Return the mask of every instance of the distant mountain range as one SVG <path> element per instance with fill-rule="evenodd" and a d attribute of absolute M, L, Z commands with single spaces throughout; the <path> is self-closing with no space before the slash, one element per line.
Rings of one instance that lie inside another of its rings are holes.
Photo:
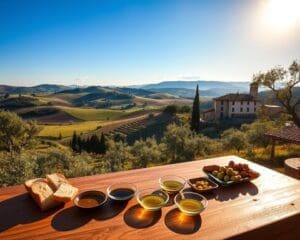
<path fill-rule="evenodd" d="M 139 88 L 155 92 L 166 93 L 182 97 L 189 98 L 194 97 L 195 93 L 196 86 L 199 85 L 200 95 L 206 97 L 215 97 L 234 92 L 238 92 L 242 93 L 249 92 L 249 86 L 250 82 L 235 82 L 213 81 L 200 80 L 192 81 L 187 81 L 179 80 L 177 81 L 166 81 L 154 84 L 140 85 L 134 85 L 129 87 L 135 88 Z"/>
<path fill-rule="evenodd" d="M 226 88 L 227 89 L 239 89 L 243 91 L 248 90 L 250 82 L 229 82 L 219 81 L 211 80 L 213 81 L 203 80 L 186 81 L 182 80 L 177 80 L 173 81 L 164 81 L 159 83 L 143 85 L 133 85 L 128 87 L 135 88 L 149 89 L 176 88 L 195 89 L 198 84 L 199 86 L 200 91 L 201 90 L 218 89 Z"/>
<path fill-rule="evenodd" d="M 180 80 L 176 81 L 167 81 L 159 83 L 154 84 L 140 85 L 136 85 L 125 87 L 110 87 L 105 89 L 115 90 L 122 93 L 129 94 L 146 97 L 158 93 L 165 94 L 187 98 L 191 98 L 194 96 L 197 83 L 199 86 L 201 96 L 214 97 L 223 95 L 228 93 L 235 92 L 240 92 L 240 93 L 249 91 L 249 82 L 234 82 L 212 81 L 196 80 L 198 81 L 183 81 Z M 98 86 L 77 87 L 73 85 L 69 86 L 49 84 L 40 85 L 31 87 L 22 87 L 16 86 L 0 85 L 0 93 L 3 94 L 7 93 L 12 94 L 25 94 L 48 93 L 56 93 L 60 92 L 67 93 L 72 93 L 86 91 L 96 92 L 100 91 Z"/>

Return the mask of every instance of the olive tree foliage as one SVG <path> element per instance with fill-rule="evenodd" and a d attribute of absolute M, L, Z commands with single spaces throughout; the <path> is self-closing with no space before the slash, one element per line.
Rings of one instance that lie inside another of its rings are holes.
<path fill-rule="evenodd" d="M 91 175 L 92 171 L 92 166 L 93 158 L 89 155 L 85 153 L 81 154 L 74 155 L 71 151 L 67 150 L 63 150 L 56 148 L 51 148 L 45 153 L 39 153 L 33 154 L 36 156 L 35 162 L 36 162 L 34 170 L 34 174 L 39 177 L 43 177 L 47 174 L 54 172 L 58 172 L 62 173 L 68 177 Z"/>
<path fill-rule="evenodd" d="M 13 152 L 20 152 L 22 148 L 30 146 L 34 140 L 34 136 L 38 134 L 41 129 L 35 122 L 31 121 L 25 121 L 21 119 L 18 115 L 12 112 L 6 111 L 0 111 L 0 150 L 5 151 L 12 153 Z"/>
<path fill-rule="evenodd" d="M 108 148 L 104 156 L 104 157 L 106 164 L 106 168 L 110 171 L 112 172 L 127 168 L 129 168 L 130 165 L 133 158 L 132 154 L 130 153 L 130 149 L 128 145 L 122 141 L 118 141 L 116 142 L 110 138 L 107 142 L 107 144 Z"/>
<path fill-rule="evenodd" d="M 295 124 L 300 128 L 300 114 L 299 116 L 300 98 L 295 98 L 293 91 L 294 87 L 300 84 L 300 65 L 298 61 L 294 61 L 286 71 L 283 67 L 275 67 L 264 73 L 260 73 L 254 76 L 253 81 L 257 83 L 270 89 L 274 94 L 276 98 L 281 104 L 285 109 L 288 114 L 290 114 Z"/>
<path fill-rule="evenodd" d="M 269 137 L 265 136 L 265 133 L 270 132 L 272 132 L 279 129 L 281 125 L 279 122 L 271 121 L 263 119 L 254 122 L 250 124 L 244 124 L 241 126 L 241 130 L 245 133 L 246 138 L 248 142 L 252 147 L 252 148 L 257 147 L 262 147 L 266 148 L 271 142 L 271 140 Z"/>
<path fill-rule="evenodd" d="M 163 156 L 161 153 L 163 145 L 159 145 L 155 139 L 156 138 L 147 138 L 145 141 L 141 140 L 135 141 L 135 142 L 131 149 L 131 153 L 132 153 L 135 159 L 134 162 L 134 168 L 144 168 L 150 165 L 151 164 L 157 164 L 163 162 Z"/>
<path fill-rule="evenodd" d="M 243 132 L 239 130 L 232 128 L 230 128 L 222 133 L 221 137 L 225 148 L 228 149 L 234 149 L 238 152 L 243 149 L 247 147 L 247 141 L 246 134 Z"/>
<path fill-rule="evenodd" d="M 165 153 L 167 157 L 169 162 L 180 162 L 189 161 L 194 159 L 198 156 L 203 156 L 214 151 L 213 149 L 217 150 L 211 139 L 208 138 L 202 135 L 199 135 L 192 131 L 188 125 L 179 126 L 172 124 L 168 126 L 163 138 L 162 142 L 165 146 Z"/>
<path fill-rule="evenodd" d="M 3 187 L 12 185 L 21 184 L 22 183 L 28 179 L 33 178 L 35 177 L 33 169 L 35 168 L 35 163 L 33 158 L 31 154 L 25 153 L 13 155 L 13 156 L 9 153 L 5 151 L 1 151 L 3 152 L 0 152 L 0 187 Z"/>

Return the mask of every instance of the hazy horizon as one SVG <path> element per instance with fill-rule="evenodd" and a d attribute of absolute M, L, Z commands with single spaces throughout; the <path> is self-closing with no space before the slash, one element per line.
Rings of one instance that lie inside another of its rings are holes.
<path fill-rule="evenodd" d="M 103 1 L 90 0 L 85 2 L 77 0 L 71 1 L 62 1 L 12 0 L 0 2 L 0 53 L 0 84 L 19 86 L 31 86 L 43 84 L 121 86 L 157 83 L 164 81 L 210 79 L 217 81 L 251 81 L 252 75 L 278 65 L 286 67 L 294 60 L 300 58 L 300 0 L 267 0 L 195 1 L 165 0 L 139 1 L 135 0 L 123 1 L 119 0 Z"/>

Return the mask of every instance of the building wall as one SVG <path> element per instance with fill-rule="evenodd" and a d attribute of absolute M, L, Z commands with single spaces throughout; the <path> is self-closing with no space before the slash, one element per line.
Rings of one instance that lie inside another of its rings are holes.
<path fill-rule="evenodd" d="M 202 113 L 203 120 L 207 121 L 211 121 L 215 120 L 215 111 L 210 111 L 208 112 L 203 112 L 203 115 Z"/>
<path fill-rule="evenodd" d="M 216 100 L 214 101 L 215 113 L 216 119 L 227 118 L 235 117 L 233 116 L 236 115 L 243 117 L 251 116 L 251 117 L 256 114 L 256 112 L 261 105 L 260 102 L 254 101 L 233 101 L 224 101 Z"/>
<path fill-rule="evenodd" d="M 216 100 L 214 102 L 215 113 L 216 119 L 225 118 L 229 117 L 229 105 L 228 101 L 224 101 Z"/>
<path fill-rule="evenodd" d="M 259 102 L 251 101 L 229 101 L 229 113 L 228 111 L 229 118 L 232 117 L 232 114 L 236 114 L 243 115 L 252 114 L 250 115 L 256 114 L 257 109 L 261 106 L 260 105 Z"/>

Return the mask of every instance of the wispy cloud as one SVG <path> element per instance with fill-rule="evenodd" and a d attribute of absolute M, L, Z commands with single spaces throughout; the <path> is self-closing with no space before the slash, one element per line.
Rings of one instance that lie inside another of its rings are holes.
<path fill-rule="evenodd" d="M 197 80 L 201 79 L 200 76 L 182 76 L 180 77 L 179 78 L 179 79 L 192 80 Z"/>

